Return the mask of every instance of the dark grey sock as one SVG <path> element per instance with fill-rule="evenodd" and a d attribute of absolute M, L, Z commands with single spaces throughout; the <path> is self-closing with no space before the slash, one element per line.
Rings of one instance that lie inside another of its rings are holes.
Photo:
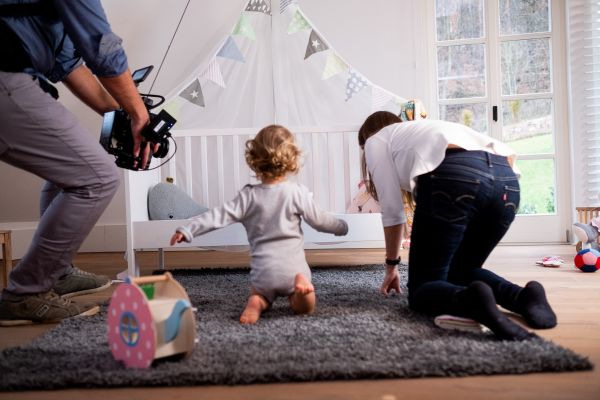
<path fill-rule="evenodd" d="M 455 305 L 460 316 L 471 318 L 481 323 L 491 329 L 497 337 L 503 340 L 525 340 L 535 336 L 502 314 L 498 308 L 496 302 L 492 289 L 485 283 L 480 281 L 475 281 L 470 284 L 466 288 L 459 291 L 455 295 Z"/>
<path fill-rule="evenodd" d="M 535 329 L 548 329 L 557 326 L 557 320 L 556 316 L 547 300 L 543 286 L 538 281 L 529 281 L 520 292 L 516 301 L 516 312 L 522 315 L 528 324 Z"/>

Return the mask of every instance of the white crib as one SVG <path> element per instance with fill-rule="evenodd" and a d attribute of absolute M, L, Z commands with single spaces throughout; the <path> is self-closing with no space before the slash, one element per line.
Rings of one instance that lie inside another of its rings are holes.
<path fill-rule="evenodd" d="M 164 268 L 164 249 L 169 247 L 169 240 L 176 227 L 185 223 L 181 220 L 149 220 L 147 195 L 150 188 L 160 182 L 165 182 L 167 177 L 172 177 L 176 184 L 199 203 L 208 207 L 213 207 L 234 197 L 238 190 L 246 184 L 256 182 L 244 159 L 245 142 L 257 133 L 259 129 L 197 129 L 193 130 L 173 130 L 172 134 L 177 144 L 177 152 L 171 160 L 161 167 L 150 171 L 125 171 L 126 216 L 127 220 L 127 251 L 128 275 L 139 276 L 139 268 L 135 260 L 137 250 L 158 249 L 158 268 Z M 305 185 L 313 192 L 315 200 L 321 208 L 332 212 L 347 221 L 349 228 L 348 235 L 341 237 L 317 232 L 305 223 L 302 227 L 305 237 L 306 248 L 363 248 L 384 247 L 384 240 L 380 214 L 346 214 L 345 210 L 358 189 L 357 185 L 360 180 L 360 152 L 357 140 L 357 127 L 301 128 L 291 127 L 304 154 L 303 167 L 298 175 L 291 178 Z M 245 229 L 239 223 L 195 238 L 192 243 L 178 245 L 178 247 L 229 248 L 248 245 Z M 164 159 L 154 159 L 152 166 L 161 164 Z"/>

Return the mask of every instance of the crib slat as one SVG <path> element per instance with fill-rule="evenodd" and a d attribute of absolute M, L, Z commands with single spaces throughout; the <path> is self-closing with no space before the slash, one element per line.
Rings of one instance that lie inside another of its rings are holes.
<path fill-rule="evenodd" d="M 312 193 L 313 191 L 315 201 L 319 204 L 320 192 L 318 174 L 318 162 L 320 155 L 319 147 L 318 134 L 313 132 L 311 133 L 312 149 L 311 165 L 312 179 Z"/>
<path fill-rule="evenodd" d="M 217 165 L 218 187 L 218 203 L 220 204 L 224 202 L 225 195 L 224 194 L 224 167 L 223 163 L 224 158 L 223 149 L 223 136 L 217 136 Z"/>
<path fill-rule="evenodd" d="M 240 155 L 239 146 L 239 136 L 237 135 L 232 136 L 233 142 L 232 148 L 233 154 L 233 172 L 234 176 L 233 178 L 234 190 L 241 188 L 240 181 L 240 164 L 239 159 Z"/>
<path fill-rule="evenodd" d="M 201 157 L 202 179 L 201 177 L 202 197 L 203 205 L 207 207 L 209 206 L 209 202 L 208 169 L 208 162 L 207 139 L 206 135 L 200 138 L 201 142 Z"/>
<path fill-rule="evenodd" d="M 167 177 L 173 178 L 173 180 L 176 184 L 178 182 L 177 177 L 176 167 L 177 161 L 177 154 L 176 152 L 168 163 L 166 167 L 167 167 Z M 164 182 L 166 177 L 162 177 L 162 170 L 161 172 L 161 181 Z"/>
<path fill-rule="evenodd" d="M 322 172 L 323 174 L 321 178 L 328 180 L 328 188 L 329 210 L 335 210 L 336 202 L 336 198 L 337 188 L 335 176 L 335 150 L 332 145 L 330 139 L 331 133 L 326 133 L 326 141 L 327 151 L 328 157 L 327 170 Z"/>
<path fill-rule="evenodd" d="M 346 210 L 350 204 L 351 200 L 351 184 L 350 169 L 351 171 L 350 160 L 351 158 L 350 153 L 351 149 L 350 148 L 348 133 L 343 133 L 343 152 L 344 158 L 343 167 L 344 187 L 343 194 L 344 194 L 343 198 L 344 210 Z"/>
<path fill-rule="evenodd" d="M 192 158 L 191 141 L 191 137 L 185 137 L 185 179 L 186 185 L 185 189 L 187 194 L 191 197 L 193 197 L 192 188 Z"/>

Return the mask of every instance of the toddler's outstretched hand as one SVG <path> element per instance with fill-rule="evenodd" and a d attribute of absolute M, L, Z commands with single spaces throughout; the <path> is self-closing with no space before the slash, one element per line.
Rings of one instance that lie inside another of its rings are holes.
<path fill-rule="evenodd" d="M 176 232 L 172 237 L 170 241 L 170 245 L 173 246 L 177 243 L 179 243 L 183 241 L 184 239 L 184 237 L 182 233 L 178 232 Z"/>

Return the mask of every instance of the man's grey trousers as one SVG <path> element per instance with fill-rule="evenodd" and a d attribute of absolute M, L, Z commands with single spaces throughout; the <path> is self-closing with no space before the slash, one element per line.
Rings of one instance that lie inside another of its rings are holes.
<path fill-rule="evenodd" d="M 36 80 L 29 74 L 0 72 L 0 160 L 36 175 L 46 180 L 40 199 L 40 221 L 29 249 L 11 273 L 8 287 L 2 293 L 18 295 L 46 292 L 52 288 L 59 277 L 70 271 L 72 259 L 118 189 L 120 173 L 112 159 L 103 149 L 93 135 L 63 105 L 41 89 Z M 11 193 L 4 193 L 3 197 L 8 198 Z"/>

